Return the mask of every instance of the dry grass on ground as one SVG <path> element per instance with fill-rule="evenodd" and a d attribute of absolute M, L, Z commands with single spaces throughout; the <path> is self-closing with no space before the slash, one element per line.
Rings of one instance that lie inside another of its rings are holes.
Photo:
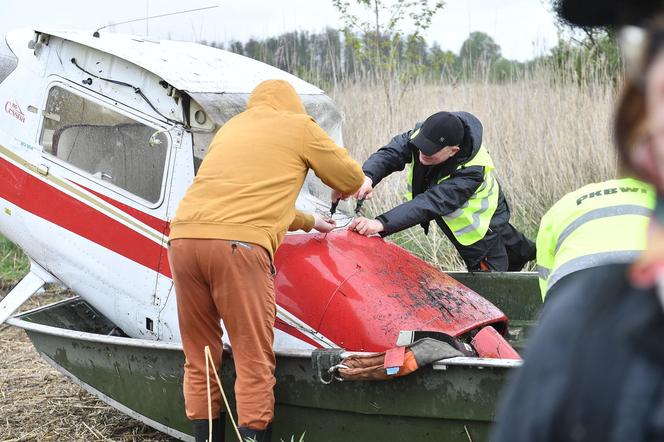
<path fill-rule="evenodd" d="M 144 442 L 171 441 L 175 440 L 126 416 L 92 396 L 55 370 L 40 358 L 24 331 L 4 325 L 0 327 L 0 442 L 44 441 L 76 441 L 80 442 L 101 441 Z M 25 309 L 33 308 L 54 301 L 58 295 L 51 294 L 37 296 L 31 299 Z M 4 295 L 4 289 L 0 293 L 0 300 Z"/>

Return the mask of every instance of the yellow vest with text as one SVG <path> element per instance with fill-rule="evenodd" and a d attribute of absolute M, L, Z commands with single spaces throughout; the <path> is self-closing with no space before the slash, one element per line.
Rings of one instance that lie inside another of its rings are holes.
<path fill-rule="evenodd" d="M 590 184 L 566 195 L 551 207 L 542 218 L 536 244 L 537 250 L 537 265 L 541 292 L 543 300 L 548 290 L 563 277 L 580 270 L 603 265 L 631 262 L 646 246 L 647 229 L 650 216 L 655 205 L 655 193 L 652 186 L 631 177 Z"/>
<path fill-rule="evenodd" d="M 493 173 L 495 168 L 492 160 L 488 152 L 484 147 L 480 147 L 475 156 L 465 164 L 459 165 L 455 171 L 472 166 L 484 166 L 484 180 L 472 196 L 458 209 L 446 215 L 440 216 L 453 233 L 458 242 L 465 246 L 471 245 L 484 238 L 488 230 L 492 218 L 497 208 L 500 187 Z M 409 174 L 407 199 L 412 199 L 412 190 L 413 172 L 415 162 L 413 158 Z M 438 185 L 450 177 L 450 175 L 438 179 Z"/>

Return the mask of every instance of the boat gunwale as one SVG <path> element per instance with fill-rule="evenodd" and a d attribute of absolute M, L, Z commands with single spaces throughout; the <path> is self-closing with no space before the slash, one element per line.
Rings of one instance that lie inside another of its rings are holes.
<path fill-rule="evenodd" d="M 513 277 L 518 278 L 530 279 L 538 276 L 538 273 L 535 271 L 506 271 L 500 272 L 464 271 L 458 271 L 444 271 L 444 273 L 452 277 L 464 275 L 469 275 L 473 276 L 478 275 L 482 277 L 486 275 L 493 276 L 497 275 L 508 274 Z"/>
<path fill-rule="evenodd" d="M 28 321 L 22 318 L 40 312 L 81 300 L 85 302 L 80 296 L 72 297 L 29 310 L 13 316 L 7 319 L 6 324 L 29 331 L 57 337 L 81 341 L 121 346 L 183 352 L 181 343 L 159 341 L 128 337 L 111 336 L 62 328 Z M 523 361 L 514 359 L 498 359 L 463 357 L 456 357 L 437 361 L 432 364 L 434 370 L 445 370 L 450 366 L 461 366 L 483 368 L 511 368 L 520 366 Z M 314 350 L 298 349 L 275 350 L 276 356 L 281 357 L 301 358 L 310 359 Z M 344 358 L 353 355 L 373 355 L 377 352 L 364 352 L 344 351 L 340 356 Z M 230 347 L 224 345 L 224 350 L 231 351 Z"/>

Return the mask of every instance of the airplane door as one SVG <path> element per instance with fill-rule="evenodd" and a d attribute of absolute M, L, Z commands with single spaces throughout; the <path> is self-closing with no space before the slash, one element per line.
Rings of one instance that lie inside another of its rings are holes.
<path fill-rule="evenodd" d="M 178 147 L 172 149 L 171 162 L 172 171 L 168 189 L 168 202 L 165 219 L 169 222 L 173 219 L 178 205 L 194 178 L 193 133 L 177 129 L 174 134 L 179 141 Z M 161 260 L 161 267 L 157 277 L 157 285 L 155 293 L 155 304 L 159 310 L 158 317 L 158 335 L 160 340 L 171 341 L 180 341 L 177 317 L 175 294 L 171 271 L 167 257 L 167 239 L 169 232 L 168 226 L 164 231 L 164 241 L 163 256 Z"/>
<path fill-rule="evenodd" d="M 173 178 L 173 153 L 179 150 L 181 136 L 178 131 L 122 105 L 64 82 L 56 82 L 49 85 L 39 136 L 43 159 L 48 171 L 30 192 L 38 209 L 33 223 L 47 256 L 45 267 L 131 336 L 157 337 L 158 303 L 155 296 L 160 272 L 165 270 L 164 234 L 167 228 L 168 190 Z"/>

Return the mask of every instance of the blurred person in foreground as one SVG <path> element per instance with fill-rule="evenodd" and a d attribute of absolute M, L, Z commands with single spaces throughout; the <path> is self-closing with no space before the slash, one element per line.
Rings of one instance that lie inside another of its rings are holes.
<path fill-rule="evenodd" d="M 492 441 L 499 442 L 540 441 L 664 441 L 664 128 L 664 28 L 658 19 L 649 31 L 639 68 L 628 74 L 615 119 L 615 137 L 624 163 L 640 178 L 653 184 L 657 193 L 657 202 L 649 228 L 647 250 L 632 263 L 601 266 L 585 271 L 582 277 L 560 280 L 556 297 L 544 305 L 539 325 L 528 344 L 523 364 L 510 384 L 498 413 Z M 631 24 L 638 10 L 644 19 L 654 14 L 653 2 L 629 3 L 614 0 L 610 2 L 563 3 L 563 12 L 578 24 L 593 25 L 614 24 L 619 17 L 630 17 Z M 596 10 L 614 9 L 598 17 Z"/>
<path fill-rule="evenodd" d="M 478 118 L 467 112 L 437 112 L 409 131 L 396 136 L 386 145 L 370 156 L 363 164 L 364 183 L 354 197 L 361 199 L 372 199 L 373 188 L 391 173 L 403 170 L 410 162 L 408 201 L 372 219 L 357 217 L 348 228 L 361 234 L 386 236 L 420 224 L 427 234 L 430 221 L 434 220 L 457 249 L 469 271 L 520 271 L 528 261 L 535 259 L 535 245 L 509 223 L 510 213 L 505 197 L 496 177 L 494 164 L 486 148 L 482 146 L 483 127 Z"/>
<path fill-rule="evenodd" d="M 210 346 L 215 371 L 219 369 L 222 355 L 222 319 L 230 340 L 236 375 L 235 390 L 239 430 L 243 439 L 253 438 L 259 442 L 269 442 L 274 411 L 275 359 L 273 347 L 276 306 L 273 282 L 273 257 L 287 230 L 330 231 L 335 223 L 319 216 L 302 213 L 295 208 L 296 199 L 310 168 L 329 186 L 346 195 L 356 192 L 362 184 L 363 176 L 359 165 L 325 133 L 307 113 L 300 98 L 288 81 L 268 80 L 259 84 L 250 95 L 246 110 L 229 120 L 216 134 L 194 180 L 179 205 L 170 230 L 169 256 L 176 292 L 179 325 L 185 357 L 184 392 L 187 417 L 192 420 L 196 442 L 208 440 L 208 408 L 205 346 Z M 212 442 L 222 441 L 224 436 L 224 419 L 219 388 L 212 373 L 209 380 L 211 385 L 213 430 Z"/>

